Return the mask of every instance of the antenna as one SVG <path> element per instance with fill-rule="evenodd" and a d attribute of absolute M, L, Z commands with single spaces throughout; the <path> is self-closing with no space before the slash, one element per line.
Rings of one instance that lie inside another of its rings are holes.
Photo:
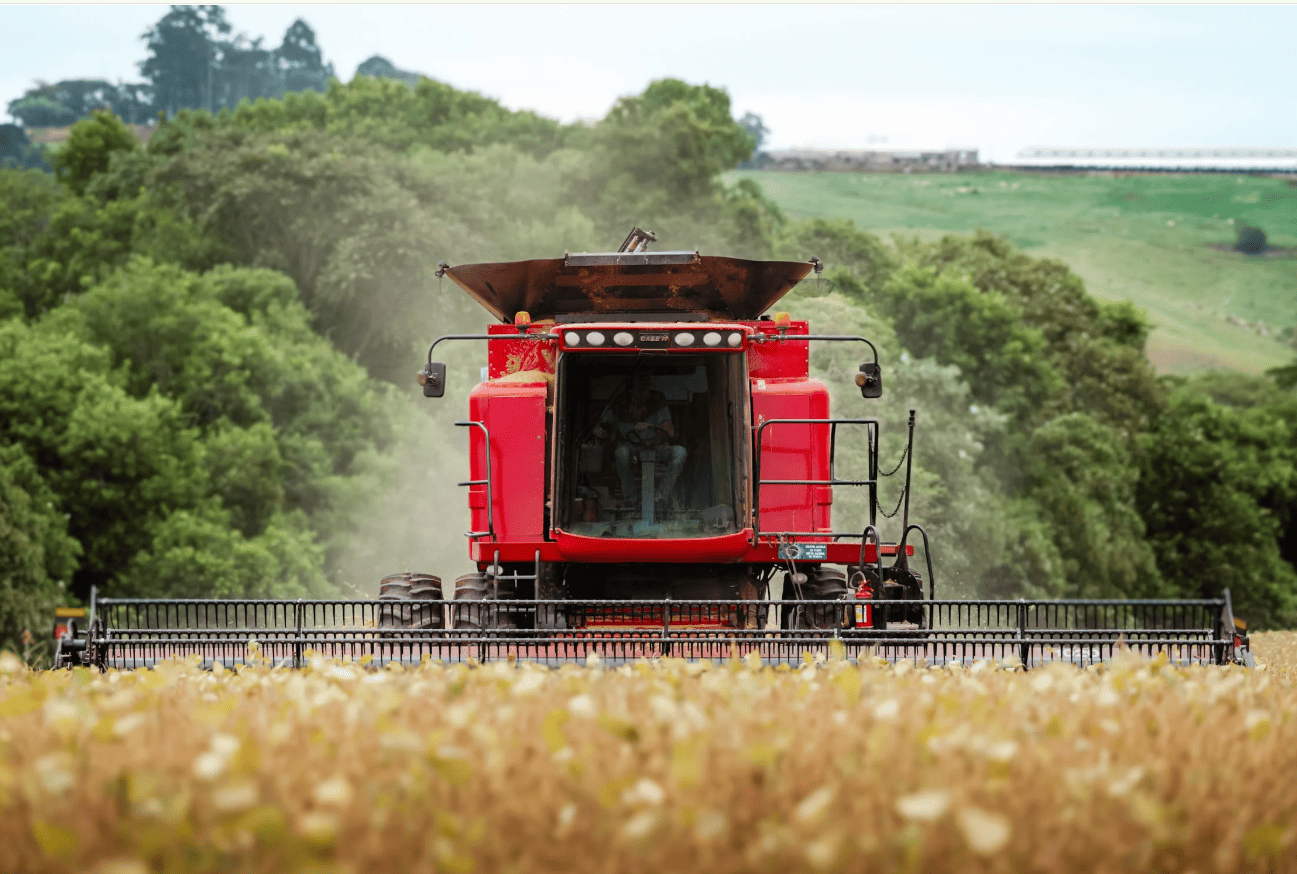
<path fill-rule="evenodd" d="M 649 243 L 657 241 L 654 232 L 644 230 L 636 226 L 630 232 L 625 240 L 617 251 L 623 253 L 637 253 L 645 251 Z"/>

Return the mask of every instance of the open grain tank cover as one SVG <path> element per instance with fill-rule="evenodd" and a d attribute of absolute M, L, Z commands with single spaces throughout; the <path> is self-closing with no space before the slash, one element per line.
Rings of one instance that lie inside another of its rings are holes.
<path fill-rule="evenodd" d="M 559 318 L 581 314 L 651 313 L 703 313 L 722 319 L 756 319 L 813 270 L 811 262 L 758 261 L 701 255 L 696 252 L 653 252 L 643 253 L 576 254 L 557 259 L 463 265 L 446 269 L 449 276 L 497 317 L 510 323 L 518 311 L 527 311 L 533 319 Z"/>

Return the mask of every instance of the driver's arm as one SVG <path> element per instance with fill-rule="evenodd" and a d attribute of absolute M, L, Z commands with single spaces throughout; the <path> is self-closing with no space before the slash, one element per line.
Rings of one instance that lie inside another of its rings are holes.
<path fill-rule="evenodd" d="M 648 417 L 648 423 L 659 427 L 670 437 L 674 440 L 675 434 L 673 424 L 670 412 L 666 404 L 662 404 L 657 410 Z"/>
<path fill-rule="evenodd" d="M 591 432 L 600 439 L 606 439 L 610 434 L 610 432 L 615 430 L 617 421 L 611 410 L 606 410 L 601 418 Z"/>

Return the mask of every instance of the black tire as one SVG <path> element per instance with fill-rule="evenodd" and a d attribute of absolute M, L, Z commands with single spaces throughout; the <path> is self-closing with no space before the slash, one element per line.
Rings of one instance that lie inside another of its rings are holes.
<path fill-rule="evenodd" d="M 378 623 L 379 628 L 422 629 L 444 629 L 445 623 L 441 579 L 435 575 L 412 572 L 404 572 L 384 577 L 380 584 Z"/>
<path fill-rule="evenodd" d="M 822 565 L 810 568 L 806 574 L 807 581 L 796 587 L 786 574 L 783 599 L 813 601 L 846 599 L 848 592 L 847 576 L 841 569 Z M 781 626 L 787 629 L 834 630 L 844 626 L 851 605 L 844 603 L 842 607 L 827 605 L 785 605 Z"/>
<path fill-rule="evenodd" d="M 536 598 L 541 601 L 566 599 L 570 596 L 565 578 L 566 566 L 559 563 L 541 562 L 539 580 L 536 586 Z M 538 629 L 555 630 L 568 628 L 570 623 L 566 611 L 561 612 L 552 605 L 541 605 L 537 607 L 532 626 Z"/>
<path fill-rule="evenodd" d="M 410 581 L 412 574 L 408 572 L 387 575 L 380 582 L 380 589 L 377 622 L 378 628 L 395 629 L 409 627 L 411 591 Z"/>
<path fill-rule="evenodd" d="M 500 608 L 499 601 L 516 599 L 516 592 L 502 584 L 497 586 L 484 573 L 476 572 L 460 576 L 455 582 L 455 596 L 451 606 L 455 630 L 516 629 L 518 625 L 512 611 Z"/>
<path fill-rule="evenodd" d="M 415 573 L 411 575 L 411 583 L 410 628 L 443 630 L 445 626 L 445 613 L 441 579 L 435 575 Z"/>

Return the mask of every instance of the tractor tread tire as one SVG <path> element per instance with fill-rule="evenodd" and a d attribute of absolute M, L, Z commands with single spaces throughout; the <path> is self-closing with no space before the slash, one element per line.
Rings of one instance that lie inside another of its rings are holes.
<path fill-rule="evenodd" d="M 846 574 L 838 568 L 820 565 L 809 570 L 807 582 L 800 587 L 800 592 L 790 590 L 791 584 L 785 583 L 784 600 L 842 600 L 848 593 L 848 583 Z M 786 613 L 784 627 L 789 629 L 830 630 L 841 628 L 845 619 L 847 606 L 841 608 L 819 605 L 810 607 L 792 606 L 790 613 Z"/>
<path fill-rule="evenodd" d="M 380 584 L 380 591 L 377 623 L 380 628 L 399 629 L 443 629 L 445 625 L 441 579 L 435 575 L 415 572 L 403 572 L 384 577 Z"/>
<path fill-rule="evenodd" d="M 476 572 L 463 575 L 456 579 L 454 597 L 452 604 L 453 627 L 457 630 L 517 629 L 517 623 L 512 615 L 496 606 L 500 601 L 513 600 L 517 594 L 501 585 L 498 590 L 499 598 L 493 597 L 493 585 L 484 573 Z"/>

